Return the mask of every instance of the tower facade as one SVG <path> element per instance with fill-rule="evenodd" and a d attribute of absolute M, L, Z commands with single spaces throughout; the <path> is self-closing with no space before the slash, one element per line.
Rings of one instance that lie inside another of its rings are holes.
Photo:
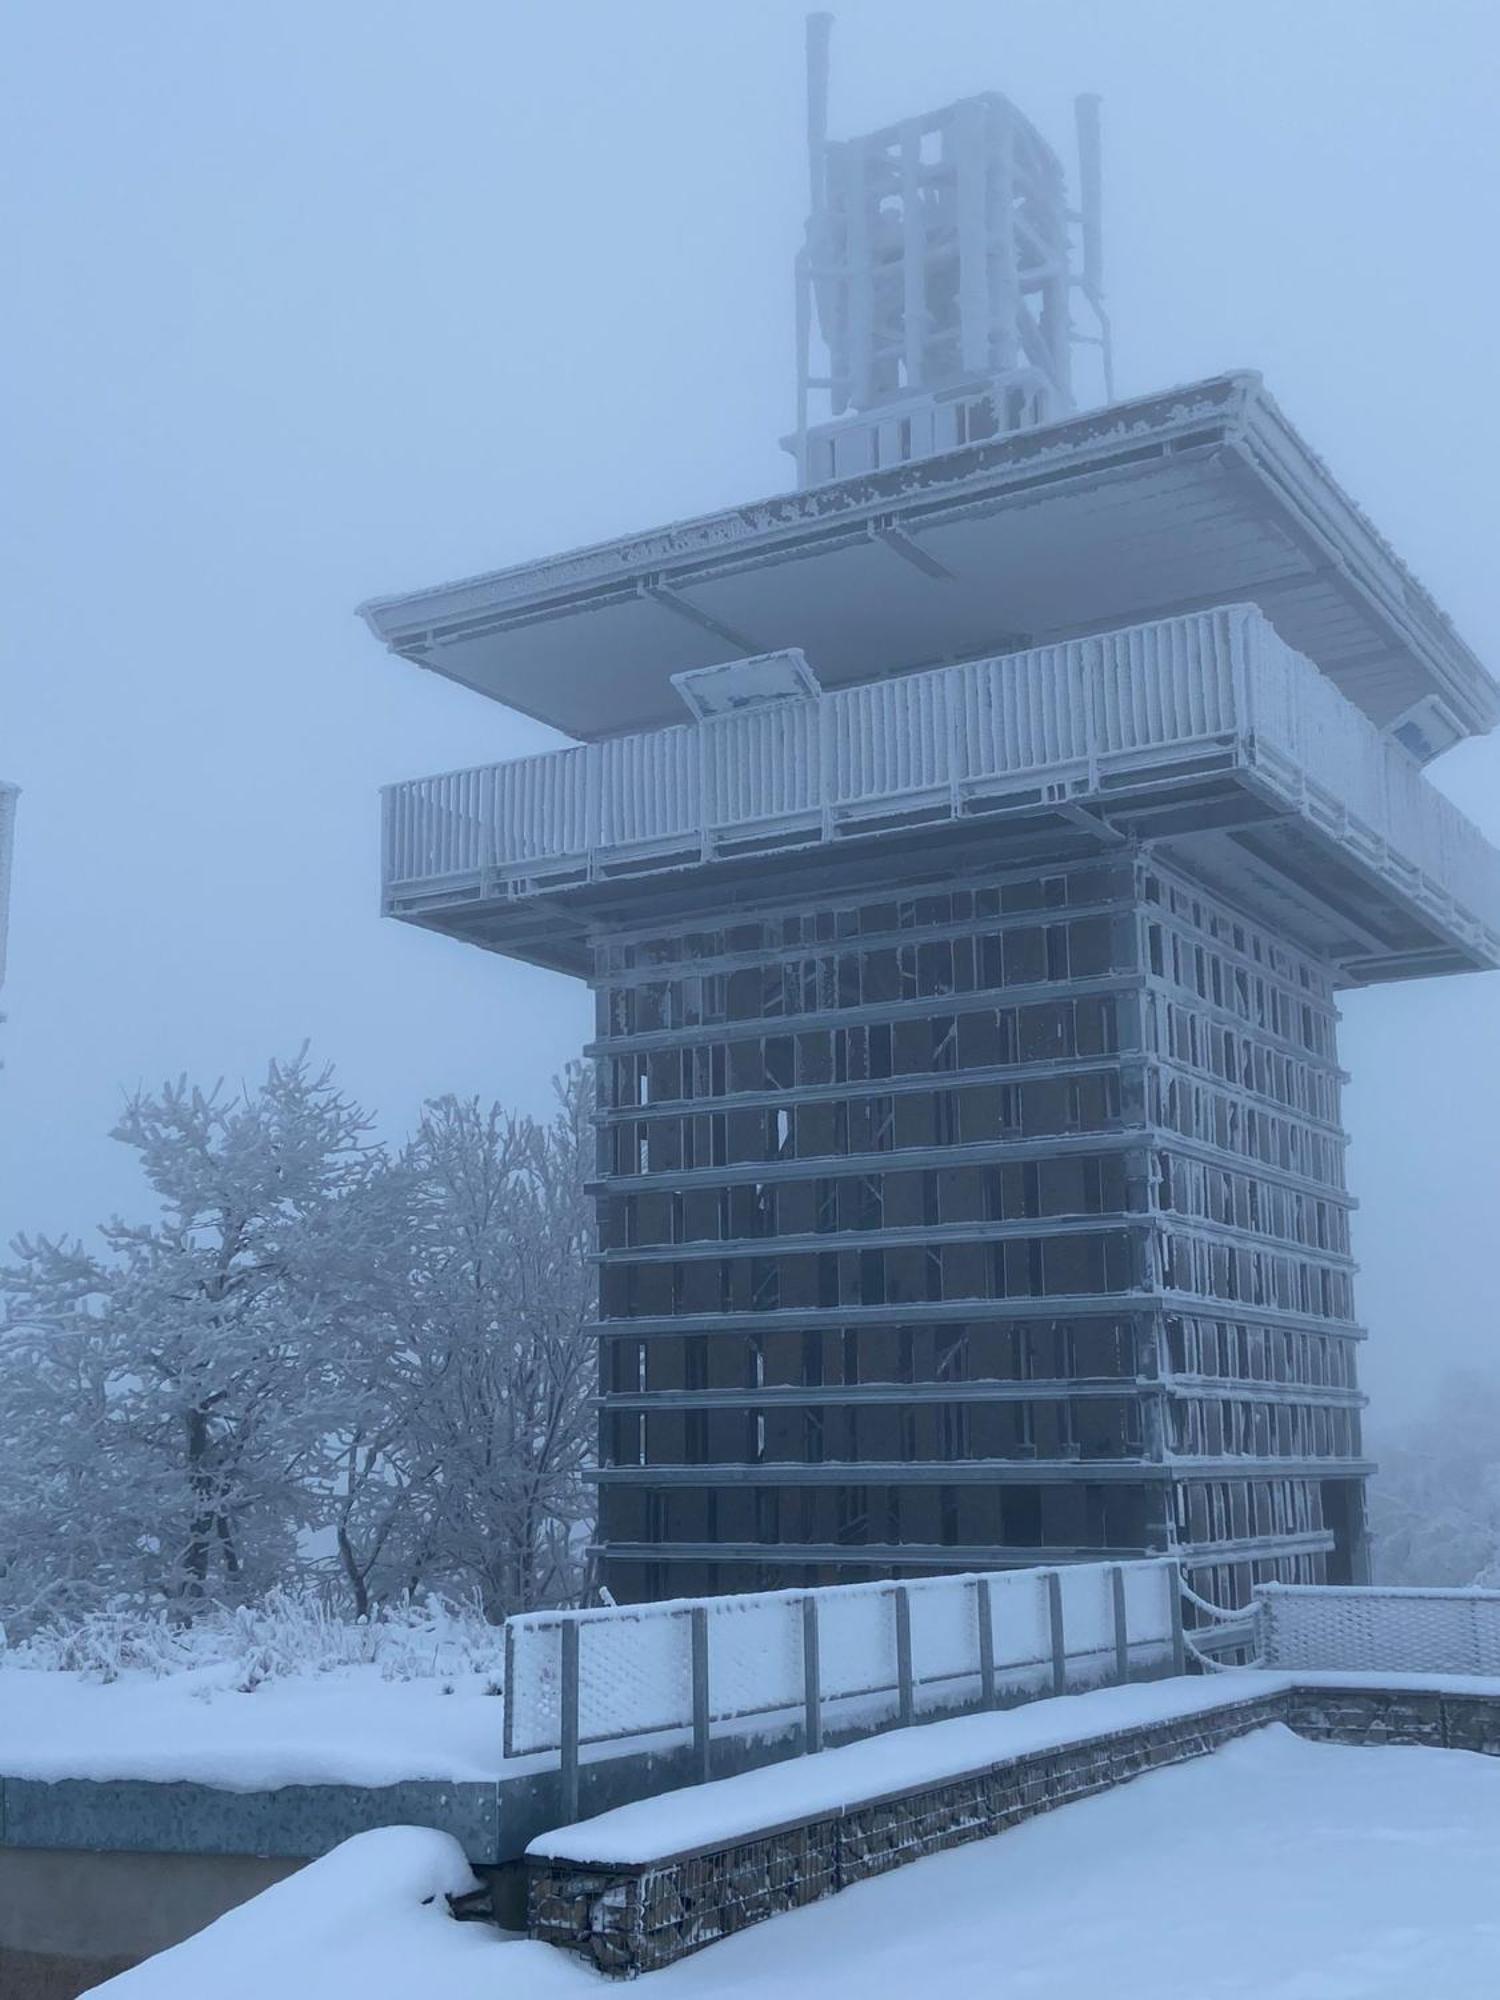
<path fill-rule="evenodd" d="M 601 1531 L 617 1596 L 654 1597 L 926 1571 L 1190 1546 L 1212 1556 L 1217 1591 L 1235 1589 L 1228 1571 L 1306 1581 L 1359 1570 L 1362 1459 L 1330 971 L 1146 853 L 1006 866 L 986 840 L 895 871 L 724 912 L 708 908 L 597 940 L 601 1109 Z"/>
<path fill-rule="evenodd" d="M 1422 775 L 1426 759 L 1500 717 L 1496 685 L 1250 375 L 1077 415 L 1056 368 L 1041 402 L 1019 401 L 995 311 L 1025 305 L 1037 231 L 1014 230 L 1016 266 L 945 291 L 948 218 L 994 199 L 1017 136 L 1010 110 L 983 99 L 831 155 L 815 132 L 814 287 L 837 386 L 826 432 L 799 421 L 800 492 L 602 547 L 367 605 L 366 620 L 395 652 L 569 731 L 572 749 L 394 787 L 386 794 L 383 878 L 388 913 L 589 981 L 597 1001 L 600 1551 L 605 1581 L 621 1600 L 1171 1551 L 1201 1593 L 1233 1606 L 1259 1581 L 1360 1578 L 1366 1480 L 1336 1026 L 1340 988 L 1500 964 L 1500 858 Z M 903 305 L 851 220 L 904 162 L 923 225 L 891 220 Z M 952 396 L 989 398 L 986 423 L 940 436 Z M 1012 191 L 1008 214 L 1025 223 L 1038 196 Z"/>

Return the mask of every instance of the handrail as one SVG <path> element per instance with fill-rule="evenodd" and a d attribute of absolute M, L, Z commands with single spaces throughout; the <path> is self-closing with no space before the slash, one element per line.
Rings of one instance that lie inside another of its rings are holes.
<path fill-rule="evenodd" d="M 586 1746 L 690 1734 L 696 1777 L 710 1776 L 715 1726 L 787 1735 L 792 1749 L 814 1750 L 832 1727 L 847 1737 L 908 1725 L 925 1713 L 996 1705 L 1182 1668 L 1175 1566 L 1167 1559 L 1152 1559 L 838 1586 L 521 1615 L 506 1625 L 505 1755 L 557 1754 L 566 1805 L 575 1805 L 580 1753 Z"/>
<path fill-rule="evenodd" d="M 907 674 L 640 734 L 392 785 L 384 792 L 384 881 L 388 892 L 459 881 L 526 883 L 537 872 L 588 877 L 638 856 L 708 857 L 749 840 L 826 839 L 903 814 L 956 816 L 976 802 L 1139 779 L 1198 754 L 1222 753 L 1411 893 L 1500 933 L 1500 857 L 1480 833 L 1313 664 L 1287 646 L 1254 605 L 1232 605 L 955 666 Z"/>

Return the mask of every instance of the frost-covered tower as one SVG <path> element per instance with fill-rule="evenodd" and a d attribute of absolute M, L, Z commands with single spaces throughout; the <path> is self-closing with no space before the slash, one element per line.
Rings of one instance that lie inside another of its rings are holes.
<path fill-rule="evenodd" d="M 370 626 L 395 652 L 569 732 L 576 748 L 394 787 L 385 800 L 384 906 L 391 915 L 589 980 L 597 997 L 601 1545 L 608 1584 L 621 1599 L 1175 1549 L 1199 1588 L 1232 1603 L 1256 1580 L 1360 1576 L 1365 1480 L 1336 1029 L 1340 988 L 1500 963 L 1500 858 L 1422 775 L 1430 757 L 1498 720 L 1500 695 L 1479 662 L 1250 374 L 1075 414 L 1068 355 L 1080 287 L 1100 327 L 1095 204 L 1075 275 L 1060 168 L 1013 106 L 985 97 L 861 140 L 828 144 L 815 89 L 798 492 L 600 547 L 368 605 Z M 813 305 L 829 359 L 809 362 Z"/>

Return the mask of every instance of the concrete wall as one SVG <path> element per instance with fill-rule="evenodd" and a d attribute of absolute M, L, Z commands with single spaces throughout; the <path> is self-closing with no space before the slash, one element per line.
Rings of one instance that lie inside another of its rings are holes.
<path fill-rule="evenodd" d="M 7 2000 L 69 2000 L 122 1970 L 192 1934 L 303 1865 L 300 1861 L 242 1856 L 100 1852 L 0 1847 L 0 1994 Z"/>

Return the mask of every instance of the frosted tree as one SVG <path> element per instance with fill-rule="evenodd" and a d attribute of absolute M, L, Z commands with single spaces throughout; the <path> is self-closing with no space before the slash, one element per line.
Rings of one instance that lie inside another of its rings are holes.
<path fill-rule="evenodd" d="M 73 1382 L 75 1407 L 62 1428 L 71 1448 L 69 1514 L 61 1514 L 62 1466 L 54 1468 L 55 1532 L 89 1534 L 91 1514 L 127 1536 L 104 1570 L 188 1605 L 211 1594 L 251 1594 L 290 1570 L 314 1501 L 306 1478 L 327 1427 L 359 1388 L 339 1378 L 341 1296 L 328 1280 L 331 1267 L 352 1261 L 345 1236 L 358 1211 L 351 1197 L 376 1168 L 365 1117 L 304 1054 L 272 1065 L 259 1086 L 235 1095 L 176 1083 L 130 1100 L 114 1134 L 134 1150 L 161 1208 L 154 1221 L 105 1225 L 105 1256 L 96 1262 L 43 1239 L 18 1244 L 18 1264 L 4 1276 L 7 1345 L 13 1367 L 32 1366 L 62 1405 Z M 12 1407 L 12 1421 L 35 1434 L 14 1447 L 49 1460 L 45 1396 L 35 1394 Z M 32 1479 L 29 1505 L 46 1497 Z"/>
<path fill-rule="evenodd" d="M 104 1226 L 102 1255 L 45 1239 L 21 1240 L 0 1284 L 0 1614 L 19 1626 L 116 1598 L 164 1600 L 184 1612 L 307 1576 L 338 1579 L 357 1613 L 422 1587 L 474 1594 L 492 1617 L 576 1592 L 590 1501 L 581 1474 L 592 1451 L 591 1213 L 585 1192 L 591 1110 L 583 1071 L 569 1073 L 549 1125 L 447 1097 L 428 1106 L 413 1140 L 393 1159 L 369 1139 L 367 1118 L 302 1054 L 238 1095 L 176 1083 L 130 1100 L 115 1135 L 134 1149 L 159 1206 L 154 1220 Z"/>
<path fill-rule="evenodd" d="M 151 1469 L 128 1432 L 123 1411 L 133 1384 L 107 1312 L 109 1274 L 78 1244 L 23 1240 L 17 1247 L 21 1267 L 10 1275 L 9 1313 L 0 1330 L 0 1616 L 15 1637 L 54 1617 L 89 1609 L 107 1596 L 139 1595 L 155 1564 L 155 1544 L 146 1520 Z"/>
<path fill-rule="evenodd" d="M 341 1568 L 358 1604 L 394 1588 L 430 1584 L 476 1592 L 491 1618 L 576 1593 L 590 1497 L 581 1475 L 593 1452 L 591 1210 L 584 1190 L 590 1134 L 586 1073 L 574 1069 L 561 1084 L 558 1115 L 545 1127 L 473 1101 L 445 1098 L 428 1105 L 413 1140 L 370 1200 L 405 1211 L 402 1229 L 378 1231 L 391 1246 L 373 1272 L 364 1379 L 377 1389 L 356 1423 L 339 1433 L 329 1480 Z"/>

